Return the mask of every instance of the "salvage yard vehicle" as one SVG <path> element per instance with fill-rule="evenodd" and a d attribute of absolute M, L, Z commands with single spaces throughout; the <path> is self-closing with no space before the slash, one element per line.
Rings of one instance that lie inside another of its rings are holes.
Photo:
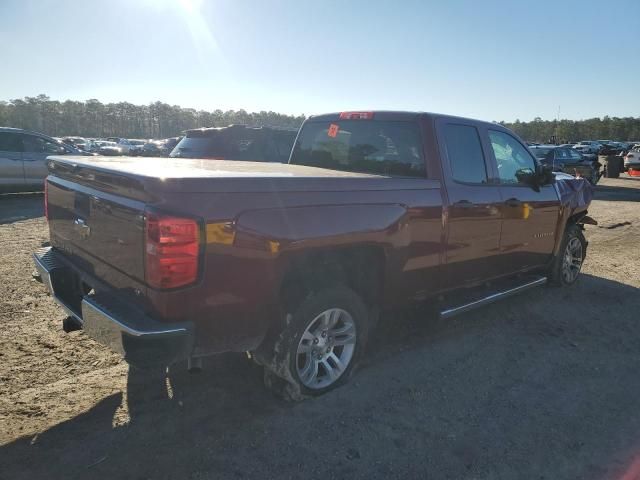
<path fill-rule="evenodd" d="M 624 158 L 624 171 L 633 171 L 633 173 L 640 170 L 640 145 L 635 145 L 632 149 L 628 151 Z"/>
<path fill-rule="evenodd" d="M 107 141 L 116 143 L 118 148 L 120 148 L 122 154 L 127 155 L 129 154 L 130 150 L 135 149 L 142 145 L 144 145 L 144 141 L 138 140 L 130 140 L 125 138 L 117 137 L 107 137 Z"/>
<path fill-rule="evenodd" d="M 599 169 L 594 166 L 594 160 L 585 158 L 577 149 L 551 145 L 530 146 L 531 151 L 542 165 L 548 165 L 552 167 L 553 171 L 559 171 L 574 175 L 579 175 L 595 185 L 599 179 Z"/>
<path fill-rule="evenodd" d="M 51 245 L 34 253 L 34 260 L 44 284 L 68 314 L 64 330 L 84 329 L 88 335 L 120 352 L 131 365 L 170 364 L 182 360 L 197 368 L 203 356 L 228 351 L 247 352 L 265 368 L 265 383 L 286 397 L 296 399 L 323 393 L 348 380 L 362 354 L 381 310 L 415 301 L 432 301 L 444 319 L 546 283 L 568 286 L 577 281 L 587 249 L 582 225 L 595 222 L 586 215 L 593 187 L 585 180 L 558 173 L 539 164 L 517 135 L 498 124 L 436 114 L 401 112 L 346 112 L 310 117 L 300 129 L 288 164 L 190 159 L 75 158 L 50 157 L 46 199 Z"/>
<path fill-rule="evenodd" d="M 220 159 L 276 162 L 287 163 L 297 131 L 286 129 L 263 127 L 248 127 L 244 125 L 232 125 L 227 127 L 213 128 L 203 128 L 187 130 L 184 136 L 170 153 L 170 157 Z"/>
<path fill-rule="evenodd" d="M 21 129 L 0 127 L 0 193 L 12 192 L 43 191 L 44 180 L 48 173 L 45 159 L 50 155 L 88 155 L 74 146 L 39 133 Z"/>

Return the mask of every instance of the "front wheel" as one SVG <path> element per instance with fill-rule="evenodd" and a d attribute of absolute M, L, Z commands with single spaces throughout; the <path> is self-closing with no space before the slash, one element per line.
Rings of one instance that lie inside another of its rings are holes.
<path fill-rule="evenodd" d="M 586 254 L 587 243 L 581 230 L 576 224 L 571 224 L 566 227 L 565 233 L 561 247 L 554 261 L 550 271 L 549 280 L 551 284 L 558 286 L 566 286 L 574 284 L 579 276 Z"/>
<path fill-rule="evenodd" d="M 265 365 L 265 383 L 286 399 L 298 400 L 308 396 L 320 395 L 347 381 L 364 349 L 368 334 L 368 311 L 359 295 L 343 285 L 321 289 L 311 293 L 287 314 L 283 328 L 272 347 L 268 349 L 270 360 L 260 362 Z"/>

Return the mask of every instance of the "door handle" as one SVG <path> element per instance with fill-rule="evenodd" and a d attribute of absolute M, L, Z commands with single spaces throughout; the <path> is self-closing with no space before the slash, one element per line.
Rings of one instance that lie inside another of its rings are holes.
<path fill-rule="evenodd" d="M 512 207 L 518 207 L 522 206 L 522 202 L 519 200 L 515 198 L 511 198 L 507 200 L 506 199 L 505 203 L 507 206 Z"/>
<path fill-rule="evenodd" d="M 474 204 L 471 202 L 467 200 L 461 200 L 459 201 L 454 203 L 453 206 L 459 208 L 470 208 L 474 207 Z"/>

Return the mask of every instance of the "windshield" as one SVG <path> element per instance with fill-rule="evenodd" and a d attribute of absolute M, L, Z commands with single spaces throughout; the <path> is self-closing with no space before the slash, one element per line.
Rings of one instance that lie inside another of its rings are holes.
<path fill-rule="evenodd" d="M 422 145 L 418 124 L 414 122 L 354 120 L 307 122 L 300 133 L 292 154 L 290 163 L 337 170 L 386 175 L 392 176 L 425 177 L 425 165 L 422 154 Z"/>

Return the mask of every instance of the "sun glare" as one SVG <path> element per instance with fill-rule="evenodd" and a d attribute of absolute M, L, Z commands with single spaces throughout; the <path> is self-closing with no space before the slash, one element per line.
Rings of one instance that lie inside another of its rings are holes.
<path fill-rule="evenodd" d="M 183 8 L 188 12 L 194 12 L 199 11 L 199 10 L 202 5 L 203 1 L 201 0 L 178 0 L 179 5 Z"/>

